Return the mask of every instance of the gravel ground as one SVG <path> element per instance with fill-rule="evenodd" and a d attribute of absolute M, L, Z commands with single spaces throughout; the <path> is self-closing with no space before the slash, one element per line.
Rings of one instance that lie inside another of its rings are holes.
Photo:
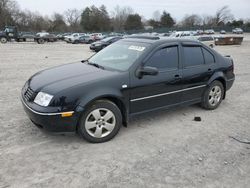
<path fill-rule="evenodd" d="M 127 128 L 122 128 L 117 136 L 111 141 L 107 143 L 94 145 L 86 142 L 74 134 L 52 134 L 43 132 L 32 124 L 24 112 L 20 100 L 20 90 L 27 79 L 36 72 L 43 69 L 66 63 L 83 59 L 91 55 L 87 45 L 75 45 L 59 43 L 39 45 L 34 43 L 11 43 L 0 46 L 0 162 L 0 187 L 55 187 L 125 187 L 210 187 L 250 187 L 250 145 L 237 142 L 228 136 L 234 136 L 243 140 L 250 140 L 250 35 L 245 35 L 245 40 L 241 46 L 221 46 L 216 48 L 220 53 L 233 55 L 235 63 L 236 81 L 233 87 L 228 93 L 227 98 L 216 111 L 206 111 L 196 105 L 167 111 L 156 112 L 149 115 L 140 116 L 132 120 Z M 193 121 L 194 116 L 201 116 L 202 122 Z"/>

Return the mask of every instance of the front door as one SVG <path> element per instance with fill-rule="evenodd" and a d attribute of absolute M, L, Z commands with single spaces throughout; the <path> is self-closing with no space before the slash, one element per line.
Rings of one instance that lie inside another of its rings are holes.
<path fill-rule="evenodd" d="M 182 76 L 182 72 L 179 66 L 179 48 L 177 44 L 170 46 L 166 46 L 159 49 L 149 58 L 143 66 L 154 67 L 158 69 L 159 71 L 158 75 L 152 76 L 144 76 L 141 78 L 136 77 L 135 75 L 131 75 L 130 105 L 130 113 L 133 114 L 149 111 L 155 109 L 173 105 L 181 101 L 181 92 L 177 92 L 182 89 L 181 80 Z"/>

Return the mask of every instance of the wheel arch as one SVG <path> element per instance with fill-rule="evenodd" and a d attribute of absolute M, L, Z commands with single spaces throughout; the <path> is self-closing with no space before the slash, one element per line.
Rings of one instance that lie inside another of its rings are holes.
<path fill-rule="evenodd" d="M 87 101 L 86 99 L 81 101 L 82 102 L 78 105 L 85 109 L 89 107 L 94 102 L 98 100 L 107 100 L 112 102 L 120 109 L 122 116 L 122 121 L 124 126 L 126 127 L 128 123 L 129 114 L 128 113 L 128 106 L 122 98 L 121 96 L 110 94 L 104 94 L 106 95 L 97 96 L 90 98 Z"/>
<path fill-rule="evenodd" d="M 117 106 L 120 110 L 122 115 L 122 121 L 124 126 L 127 126 L 128 118 L 127 108 L 125 104 L 119 97 L 115 96 L 107 95 L 108 96 L 104 96 L 96 98 L 94 101 L 99 100 L 107 100 L 112 102 L 117 105 Z"/>
<path fill-rule="evenodd" d="M 226 97 L 226 79 L 223 73 L 221 72 L 218 73 L 213 75 L 210 79 L 208 83 L 209 86 L 212 82 L 216 81 L 216 80 L 221 82 L 224 88 L 224 94 L 223 99 L 227 98 Z"/>

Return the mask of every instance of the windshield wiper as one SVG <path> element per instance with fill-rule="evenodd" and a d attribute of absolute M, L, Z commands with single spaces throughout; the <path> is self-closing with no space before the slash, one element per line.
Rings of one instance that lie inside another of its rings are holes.
<path fill-rule="evenodd" d="M 102 66 L 98 64 L 89 62 L 86 64 L 91 65 L 104 70 L 105 68 Z"/>

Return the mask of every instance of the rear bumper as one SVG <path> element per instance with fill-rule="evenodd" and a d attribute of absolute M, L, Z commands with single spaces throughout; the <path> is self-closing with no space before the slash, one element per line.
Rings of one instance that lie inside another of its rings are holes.
<path fill-rule="evenodd" d="M 38 112 L 28 106 L 22 98 L 22 103 L 25 111 L 28 116 L 33 123 L 40 128 L 50 132 L 75 132 L 76 130 L 77 124 L 80 117 L 81 113 L 79 110 L 78 112 L 74 111 L 72 116 L 68 117 L 62 117 L 62 113 L 44 113 Z"/>
<path fill-rule="evenodd" d="M 226 90 L 232 89 L 230 88 L 232 87 L 235 80 L 235 76 L 234 78 L 226 80 Z"/>

